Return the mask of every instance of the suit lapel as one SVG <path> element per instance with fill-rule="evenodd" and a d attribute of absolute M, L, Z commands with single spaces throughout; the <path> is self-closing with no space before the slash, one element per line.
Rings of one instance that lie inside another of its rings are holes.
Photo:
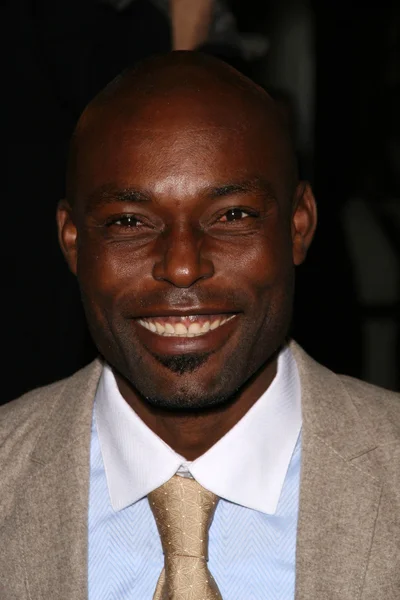
<path fill-rule="evenodd" d="M 307 357 L 296 345 L 292 344 L 301 380 L 303 420 L 301 486 L 296 558 L 296 600 L 356 600 L 360 598 L 368 562 L 381 491 L 381 482 L 372 475 L 373 456 L 376 444 L 370 433 L 364 429 L 359 416 L 347 392 L 339 378 Z"/>
<path fill-rule="evenodd" d="M 67 382 L 50 415 L 32 455 L 32 473 L 20 495 L 17 507 L 18 526 L 25 569 L 27 587 L 31 600 L 47 600 L 51 598 L 61 598 L 65 600 L 87 600 L 87 522 L 90 460 L 90 439 L 93 401 L 101 369 L 101 363 L 97 361 Z"/>

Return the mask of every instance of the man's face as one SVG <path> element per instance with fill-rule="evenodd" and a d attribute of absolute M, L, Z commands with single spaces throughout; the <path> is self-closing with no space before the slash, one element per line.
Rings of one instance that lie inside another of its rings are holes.
<path fill-rule="evenodd" d="M 89 326 L 98 348 L 109 363 L 152 403 L 173 408 L 210 406 L 231 397 L 272 355 L 283 341 L 290 321 L 293 289 L 293 264 L 302 260 L 294 250 L 292 204 L 280 140 L 273 127 L 261 130 L 249 120 L 244 122 L 225 115 L 223 109 L 210 111 L 202 106 L 188 107 L 177 102 L 160 111 L 150 103 L 132 118 L 123 114 L 106 120 L 100 134 L 93 132 L 85 138 L 78 157 L 77 198 L 71 221 L 63 212 L 60 219 L 70 266 L 77 273 Z"/>

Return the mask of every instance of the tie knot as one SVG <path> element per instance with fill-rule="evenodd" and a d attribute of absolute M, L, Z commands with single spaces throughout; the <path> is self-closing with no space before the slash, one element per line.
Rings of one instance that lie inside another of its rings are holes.
<path fill-rule="evenodd" d="M 218 497 L 203 487 L 193 479 L 175 475 L 171 479 L 148 495 L 149 503 L 155 518 L 166 558 L 174 556 L 189 556 L 207 559 L 208 532 L 218 501 Z"/>

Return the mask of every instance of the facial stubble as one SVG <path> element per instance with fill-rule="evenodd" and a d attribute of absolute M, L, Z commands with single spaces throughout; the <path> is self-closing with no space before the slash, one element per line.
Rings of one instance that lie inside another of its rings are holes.
<path fill-rule="evenodd" d="M 176 411 L 192 412 L 208 408 L 216 407 L 226 403 L 231 399 L 231 394 L 218 394 L 204 397 L 200 400 L 198 396 L 191 395 L 188 390 L 181 394 L 175 394 L 173 398 L 168 398 L 158 395 L 149 395 L 145 396 L 147 402 L 156 407 Z M 195 372 L 203 366 L 208 360 L 212 360 L 212 352 L 207 353 L 190 353 L 173 356 L 161 355 L 153 355 L 154 358 L 165 368 L 182 378 L 182 383 L 185 376 Z"/>

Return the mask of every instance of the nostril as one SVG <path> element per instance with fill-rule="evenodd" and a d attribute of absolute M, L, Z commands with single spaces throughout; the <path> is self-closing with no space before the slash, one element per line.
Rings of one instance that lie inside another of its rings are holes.
<path fill-rule="evenodd" d="M 159 259 L 154 266 L 153 275 L 156 280 L 165 280 L 178 287 L 189 287 L 195 283 L 200 279 L 211 277 L 214 272 L 213 263 L 204 257 L 203 252 L 203 237 L 198 232 L 186 229 L 178 231 L 176 229 L 168 234 L 162 241 L 162 247 L 158 247 L 161 254 Z"/>
<path fill-rule="evenodd" d="M 200 259 L 200 261 L 192 262 L 189 264 L 187 260 L 181 262 L 173 261 L 159 261 L 154 265 L 153 274 L 154 279 L 160 281 L 164 280 L 178 287 L 189 287 L 201 279 L 205 279 L 211 277 L 214 273 L 214 269 L 212 261 Z"/>

